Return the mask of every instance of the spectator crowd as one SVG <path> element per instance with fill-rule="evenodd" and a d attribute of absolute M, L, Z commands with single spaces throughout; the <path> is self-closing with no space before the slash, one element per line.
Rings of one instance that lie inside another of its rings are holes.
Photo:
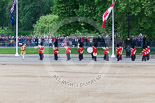
<path fill-rule="evenodd" d="M 111 45 L 111 40 L 112 40 L 111 36 L 107 36 L 109 35 L 105 36 L 87 36 L 89 37 L 85 36 L 65 36 L 67 37 L 59 36 L 56 37 L 52 36 L 39 36 L 41 37 L 37 36 L 20 36 L 18 37 L 18 41 L 19 43 L 23 43 L 27 45 L 27 47 L 32 47 L 40 45 L 41 42 L 43 42 L 45 47 L 52 47 L 54 42 L 55 42 L 55 39 L 58 39 L 58 46 L 61 47 L 65 46 L 67 42 L 69 42 L 71 46 L 72 47 L 76 47 L 79 42 L 82 42 L 84 46 L 84 47 L 88 47 L 92 45 L 94 43 L 99 47 L 104 47 L 105 45 L 110 47 Z M 15 47 L 16 45 L 16 37 L 14 36 L 4 36 L 0 35 L 0 47 Z M 131 46 L 132 44 L 138 46 L 136 47 L 141 47 L 145 42 L 146 44 L 146 37 L 141 35 L 140 35 L 137 37 L 132 36 L 131 39 Z M 155 46 L 155 42 L 151 42 L 150 40 L 150 44 L 151 46 Z M 115 45 L 116 43 L 117 42 L 118 42 L 116 38 L 115 40 Z"/>
<path fill-rule="evenodd" d="M 76 47 L 79 42 L 81 42 L 85 45 L 83 46 L 86 47 L 90 46 L 94 43 L 96 43 L 98 47 L 105 46 L 105 44 L 110 45 L 111 43 L 111 37 L 109 36 L 105 36 L 107 37 L 100 36 L 96 37 L 92 36 L 86 37 L 88 36 L 71 36 L 67 37 L 69 36 L 64 37 L 60 36 L 56 37 L 52 36 L 40 36 L 42 37 L 34 36 L 20 36 L 18 37 L 18 41 L 19 43 L 23 43 L 25 44 L 29 47 L 32 47 L 40 45 L 41 42 L 43 42 L 44 46 L 50 47 L 51 46 L 52 48 L 54 41 L 55 43 L 55 39 L 58 39 L 58 46 L 61 47 L 65 46 L 67 42 L 69 42 L 71 46 L 72 47 Z M 3 47 L 15 47 L 16 45 L 16 40 L 15 36 L 0 36 L 0 46 Z"/>

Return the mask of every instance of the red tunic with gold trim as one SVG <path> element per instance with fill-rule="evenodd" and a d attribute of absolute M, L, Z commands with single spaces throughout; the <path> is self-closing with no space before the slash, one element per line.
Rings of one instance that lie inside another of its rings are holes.
<path fill-rule="evenodd" d="M 54 54 L 58 54 L 59 49 L 58 48 L 57 46 L 54 50 Z"/>
<path fill-rule="evenodd" d="M 137 50 L 133 49 L 131 51 L 131 55 L 135 55 L 135 51 Z"/>
<path fill-rule="evenodd" d="M 117 55 L 121 55 L 120 54 L 121 49 L 120 48 L 116 48 L 116 51 Z"/>
<path fill-rule="evenodd" d="M 71 47 L 67 47 L 66 52 L 67 53 L 71 53 Z"/>
<path fill-rule="evenodd" d="M 95 47 L 93 47 L 93 53 L 97 53 L 97 48 Z"/>
<path fill-rule="evenodd" d="M 144 57 L 146 54 L 146 50 L 143 50 L 142 52 Z"/>
<path fill-rule="evenodd" d="M 42 54 L 44 50 L 44 47 L 41 47 L 39 51 L 39 53 L 41 53 Z"/>
<path fill-rule="evenodd" d="M 146 54 L 149 54 L 150 52 L 150 47 L 149 45 L 147 49 L 146 47 Z"/>
<path fill-rule="evenodd" d="M 81 53 L 82 55 L 84 51 L 84 47 L 80 47 L 78 50 L 80 56 Z"/>
<path fill-rule="evenodd" d="M 123 47 L 118 48 L 120 49 L 120 55 L 122 55 L 123 51 Z"/>
<path fill-rule="evenodd" d="M 148 46 L 148 51 L 150 54 L 150 46 Z"/>
<path fill-rule="evenodd" d="M 104 54 L 109 54 L 109 48 L 105 48 L 107 49 L 104 49 Z"/>

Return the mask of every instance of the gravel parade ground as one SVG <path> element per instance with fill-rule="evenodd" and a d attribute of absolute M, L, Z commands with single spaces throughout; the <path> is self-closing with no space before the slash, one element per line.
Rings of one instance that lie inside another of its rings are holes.
<path fill-rule="evenodd" d="M 84 56 L 84 61 L 78 61 L 77 55 L 72 55 L 71 61 L 66 61 L 66 55 L 59 55 L 60 57 L 58 61 L 53 61 L 53 55 L 45 55 L 44 61 L 40 61 L 38 55 L 26 55 L 23 61 L 21 56 L 17 57 L 13 55 L 0 55 L 0 103 L 155 103 L 155 59 L 152 55 L 150 61 L 142 62 L 141 60 L 141 56 L 137 56 L 136 62 L 132 62 L 130 58 L 123 58 L 123 61 L 116 61 L 116 59 L 111 59 L 107 62 L 103 61 L 103 56 L 98 56 L 97 62 L 91 60 L 91 56 L 89 55 Z"/>

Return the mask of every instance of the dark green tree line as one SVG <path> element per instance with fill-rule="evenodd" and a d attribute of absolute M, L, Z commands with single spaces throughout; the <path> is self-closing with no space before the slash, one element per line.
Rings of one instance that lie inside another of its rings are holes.
<path fill-rule="evenodd" d="M 51 10 L 50 9 L 53 5 L 53 0 L 18 0 L 19 8 L 19 29 L 26 30 L 33 30 L 33 24 L 37 23 L 35 22 L 41 17 L 39 16 L 45 15 L 51 13 Z M 11 29 L 10 13 L 10 9 L 13 3 L 13 0 L 1 0 L 0 3 L 0 26 L 2 27 L 6 26 L 4 27 L 10 27 Z M 15 19 L 15 15 L 14 13 L 14 17 Z"/>
<path fill-rule="evenodd" d="M 142 33 L 149 36 L 150 37 L 154 37 L 155 29 L 154 21 L 155 19 L 155 11 L 154 7 L 155 1 L 153 0 L 117 0 L 114 9 L 115 7 L 115 32 L 116 32 L 118 36 L 122 37 L 126 37 L 126 36 L 128 32 L 128 10 L 130 13 L 130 34 L 133 35 L 137 35 L 140 33 Z M 102 16 L 105 11 L 109 8 L 112 3 L 112 0 L 106 0 L 108 1 L 102 0 L 74 0 L 76 1 L 68 0 L 55 0 L 54 2 L 55 4 L 53 8 L 52 9 L 53 13 L 59 16 L 60 20 L 62 20 L 67 17 L 86 17 L 90 19 L 92 19 L 99 23 L 101 26 L 102 24 Z M 62 29 L 65 28 L 73 29 L 74 32 L 78 29 L 81 33 L 83 29 L 88 29 L 89 33 L 90 32 L 95 30 L 90 26 L 92 25 L 86 24 L 84 22 L 84 28 L 82 28 L 79 22 L 75 23 L 72 23 L 61 28 L 61 29 L 63 32 L 67 32 L 68 29 Z M 106 29 L 110 34 L 111 32 L 111 25 L 112 27 L 111 15 L 109 19 L 106 23 L 107 28 Z M 72 24 L 77 25 L 76 27 L 71 25 Z M 127 6 L 128 3 L 128 8 Z"/>
<path fill-rule="evenodd" d="M 59 0 L 25 0 L 19 0 L 19 29 L 22 30 L 33 30 L 34 28 L 34 24 L 39 23 L 39 18 L 48 14 L 58 16 L 59 20 L 57 21 L 61 21 L 67 18 L 72 17 L 84 17 L 89 19 L 87 20 L 93 20 L 99 24 L 102 25 L 102 16 L 105 11 L 109 8 L 112 3 L 112 0 Z M 130 20 L 130 35 L 137 35 L 140 33 L 142 33 L 146 35 L 151 38 L 155 38 L 154 33 L 155 35 L 155 10 L 154 6 L 155 4 L 155 0 L 117 0 L 114 8 L 115 12 L 115 31 L 117 35 L 118 36 L 124 38 L 127 36 L 128 30 L 128 12 L 129 10 Z M 61 33 L 69 35 L 69 34 L 76 33 L 98 33 L 98 31 L 93 25 L 89 25 L 89 23 L 78 21 L 70 23 L 64 25 L 60 27 L 58 32 Z M 1 0 L 0 3 L 0 27 L 7 27 L 11 28 L 10 13 L 10 9 L 12 5 L 13 1 L 14 0 Z M 110 34 L 111 34 L 112 21 L 111 20 L 111 14 L 109 18 L 109 19 L 106 23 L 106 27 L 108 28 L 104 29 Z M 51 23 L 56 20 L 52 19 L 51 18 Z M 50 19 L 48 16 L 46 20 Z M 44 30 L 42 31 L 46 31 L 48 30 Z M 55 25 L 57 25 L 56 22 Z"/>

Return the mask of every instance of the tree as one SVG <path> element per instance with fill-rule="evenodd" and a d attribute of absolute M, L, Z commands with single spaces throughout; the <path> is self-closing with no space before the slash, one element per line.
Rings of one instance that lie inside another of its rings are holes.
<path fill-rule="evenodd" d="M 20 0 L 19 3 L 19 16 L 20 24 L 20 28 L 26 30 L 33 30 L 33 24 L 37 23 L 35 22 L 41 17 L 39 16 L 45 15 L 51 13 L 50 8 L 52 5 L 53 7 L 53 1 L 51 0 L 27 0 L 26 1 Z"/>
<path fill-rule="evenodd" d="M 19 11 L 19 29 L 26 30 L 33 30 L 33 24 L 37 23 L 36 22 L 40 17 L 40 16 L 52 13 L 50 9 L 53 5 L 53 0 L 25 0 L 27 1 L 23 0 L 18 0 L 19 8 L 18 7 Z M 10 26 L 8 27 L 13 28 L 11 27 L 10 16 L 10 9 L 13 3 L 13 0 L 1 0 L 0 3 L 0 16 L 1 14 L 0 19 L 0 26 Z M 16 14 L 16 9 L 15 12 Z M 14 16 L 15 18 L 15 15 Z"/>
<path fill-rule="evenodd" d="M 52 13 L 59 16 L 59 21 L 61 21 L 70 17 L 76 17 L 76 12 L 75 12 L 79 7 L 79 6 L 76 0 L 74 2 L 71 0 L 54 0 L 54 5 L 51 10 L 52 10 Z M 66 34 L 70 34 L 76 31 L 77 31 L 78 27 L 79 29 L 79 24 L 78 22 L 75 22 L 71 23 L 64 25 L 62 27 L 61 26 L 57 32 Z"/>
<path fill-rule="evenodd" d="M 67 18 L 74 17 L 84 17 L 97 22 L 98 24 L 102 25 L 102 16 L 105 11 L 109 8 L 112 3 L 111 0 L 80 0 L 53 0 L 40 0 L 19 0 L 19 29 L 26 30 L 33 30 L 33 26 L 40 17 L 44 15 L 50 14 L 57 15 L 59 18 L 59 22 L 60 22 Z M 155 10 L 154 8 L 155 0 L 117 0 L 114 8 L 115 10 L 115 32 L 118 36 L 122 38 L 126 38 L 128 31 L 128 10 L 130 13 L 130 35 L 137 35 L 140 33 L 147 35 L 147 37 L 155 39 L 154 32 L 155 34 L 155 24 L 154 26 L 155 18 Z M 78 32 L 83 33 L 95 33 L 99 32 L 96 28 L 88 23 L 77 20 L 77 21 L 62 25 L 57 32 L 62 33 L 68 35 Z M 1 0 L 0 3 L 0 26 L 3 27 L 9 26 L 11 29 L 10 14 L 10 9 L 13 2 L 13 0 Z M 109 19 L 106 23 L 106 27 L 108 28 L 104 29 L 110 34 L 111 34 L 112 23 L 111 18 L 111 14 Z M 128 8 L 127 9 L 127 4 L 129 4 Z M 67 20 L 70 21 L 72 20 Z"/>
<path fill-rule="evenodd" d="M 5 11 L 6 13 L 6 8 L 8 1 L 7 0 L 1 0 L 0 3 L 0 28 L 1 26 L 3 30 L 3 27 L 7 25 L 7 22 L 5 21 L 6 15 Z"/>
<path fill-rule="evenodd" d="M 44 32 L 46 34 L 51 32 L 51 29 L 54 28 L 54 27 L 57 23 L 59 19 L 59 18 L 57 15 L 53 15 L 49 14 L 51 15 L 41 16 L 40 18 L 34 26 L 34 34 L 38 35 L 42 35 Z"/>
<path fill-rule="evenodd" d="M 100 4 L 102 3 L 98 2 L 100 1 L 95 0 L 91 0 L 91 3 L 90 0 L 77 0 L 73 2 L 69 0 L 64 1 L 60 0 L 54 0 L 55 5 L 54 5 L 52 9 L 53 13 L 58 15 L 60 17 L 60 21 L 66 18 L 71 17 L 80 17 L 78 18 L 84 17 L 88 19 L 86 21 L 82 21 L 78 20 L 69 24 L 65 25 L 62 27 L 60 29 L 62 33 L 68 33 L 70 34 L 78 32 L 83 33 L 97 33 L 99 32 L 94 26 L 89 24 L 88 21 L 92 20 L 98 22 L 101 26 L 102 20 L 102 13 L 108 8 L 100 9 L 101 8 L 105 6 Z M 107 1 L 103 1 L 105 2 L 106 5 L 107 3 Z"/>
<path fill-rule="evenodd" d="M 115 14 L 115 29 L 117 29 L 117 36 L 125 38 L 127 36 L 128 30 L 128 10 L 130 13 L 130 35 L 139 35 L 137 34 L 142 33 L 149 36 L 150 37 L 154 37 L 153 35 L 155 32 L 155 27 L 154 23 L 155 17 L 155 9 L 153 8 L 155 3 L 155 1 L 153 0 L 123 0 L 119 1 L 117 0 L 114 8 Z M 99 23 L 101 23 L 101 21 L 100 19 L 103 14 L 110 5 L 111 4 L 111 0 L 106 1 L 108 2 L 101 0 L 96 0 L 96 4 L 97 6 L 96 10 L 97 14 L 96 17 Z M 110 32 L 111 30 L 111 15 L 109 19 L 106 23 L 107 26 L 106 30 Z M 128 8 L 127 5 L 127 4 L 129 4 Z M 100 5 L 101 4 L 103 5 Z"/>

